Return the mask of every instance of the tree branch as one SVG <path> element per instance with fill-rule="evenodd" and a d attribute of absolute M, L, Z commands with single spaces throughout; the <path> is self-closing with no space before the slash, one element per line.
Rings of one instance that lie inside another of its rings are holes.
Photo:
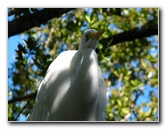
<path fill-rule="evenodd" d="M 12 99 L 8 101 L 8 104 L 13 103 L 17 101 L 20 101 L 26 99 L 35 98 L 37 93 L 37 92 L 33 93 L 30 93 L 32 94 L 27 95 L 17 98 Z"/>
<path fill-rule="evenodd" d="M 36 26 L 40 26 L 41 24 L 46 22 L 51 19 L 55 17 L 59 17 L 63 14 L 68 12 L 74 8 L 59 8 L 57 9 L 44 9 L 35 13 L 34 13 L 30 15 L 25 15 L 23 16 L 18 19 L 14 20 L 10 22 L 8 22 L 8 37 L 24 32 L 24 31 Z"/>
<path fill-rule="evenodd" d="M 23 107 L 22 109 L 17 115 L 15 119 L 16 122 L 18 118 L 21 114 L 26 108 L 28 105 L 30 101 L 30 99 Z"/>
<path fill-rule="evenodd" d="M 28 11 L 30 9 L 28 8 L 10 8 L 9 7 L 10 11 L 8 11 L 8 16 L 15 15 L 21 15 L 19 14 L 24 13 Z"/>
<path fill-rule="evenodd" d="M 106 41 L 104 42 L 110 42 L 109 46 L 110 46 L 123 42 L 128 41 L 132 41 L 136 39 L 140 39 L 146 37 L 148 37 L 154 35 L 158 35 L 158 25 L 152 25 L 154 26 L 150 26 L 139 28 L 141 29 L 136 28 L 131 30 L 120 33 L 106 39 L 102 39 Z"/>
<path fill-rule="evenodd" d="M 136 113 L 134 109 L 133 111 L 132 111 L 134 115 L 137 120 L 137 121 L 141 121 L 137 114 Z"/>

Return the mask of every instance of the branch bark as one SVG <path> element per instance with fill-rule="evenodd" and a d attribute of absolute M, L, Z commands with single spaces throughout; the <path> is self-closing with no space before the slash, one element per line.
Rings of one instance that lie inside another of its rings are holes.
<path fill-rule="evenodd" d="M 31 93 L 31 94 L 20 97 L 16 98 L 14 98 L 8 101 L 8 104 L 13 103 L 17 101 L 21 101 L 26 99 L 35 98 L 37 93 L 36 91 L 35 93 Z"/>
<path fill-rule="evenodd" d="M 102 39 L 106 41 L 104 42 L 110 42 L 109 45 L 110 46 L 123 42 L 128 41 L 132 41 L 136 39 L 140 39 L 146 37 L 148 37 L 154 35 L 158 35 L 158 25 L 152 25 L 154 26 L 149 26 L 143 27 L 139 29 L 137 28 L 127 31 L 120 33 L 106 39 Z"/>
<path fill-rule="evenodd" d="M 27 15 L 23 16 L 18 19 L 14 20 L 10 22 L 8 22 L 8 37 L 21 33 L 31 28 L 36 26 L 40 26 L 42 23 L 46 23 L 49 20 L 56 17 L 60 17 L 61 15 L 70 11 L 74 9 L 72 8 L 59 8 L 57 9 L 44 9 L 35 13 L 34 13 L 31 15 Z"/>

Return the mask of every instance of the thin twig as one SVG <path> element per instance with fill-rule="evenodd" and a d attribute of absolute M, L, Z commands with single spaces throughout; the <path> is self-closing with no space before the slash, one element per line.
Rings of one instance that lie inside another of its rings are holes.
<path fill-rule="evenodd" d="M 16 121 L 20 115 L 24 110 L 27 106 L 31 100 L 27 100 L 29 101 L 24 105 L 22 109 L 18 114 L 15 119 Z"/>
<path fill-rule="evenodd" d="M 132 112 L 137 120 L 140 121 L 141 121 L 137 114 L 136 113 L 134 109 Z"/>

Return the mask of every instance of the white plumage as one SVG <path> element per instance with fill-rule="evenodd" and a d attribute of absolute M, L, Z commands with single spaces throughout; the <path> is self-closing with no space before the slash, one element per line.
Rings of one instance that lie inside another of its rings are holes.
<path fill-rule="evenodd" d="M 97 55 L 95 51 L 97 43 L 98 38 L 102 35 L 104 31 L 97 31 L 93 29 L 88 29 L 90 30 L 85 31 L 82 37 L 80 45 L 78 51 L 74 50 L 70 50 L 62 53 L 52 62 L 48 69 L 45 77 L 39 86 L 37 95 L 34 107 L 30 114 L 29 114 L 26 121 L 100 121 L 104 120 L 105 116 L 106 102 L 106 88 L 104 80 L 102 74 L 101 70 L 98 65 L 98 59 Z"/>

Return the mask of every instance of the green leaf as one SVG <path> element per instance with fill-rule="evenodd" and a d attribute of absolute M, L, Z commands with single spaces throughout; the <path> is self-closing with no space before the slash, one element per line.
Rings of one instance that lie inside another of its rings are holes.
<path fill-rule="evenodd" d="M 122 108 L 121 110 L 124 115 L 125 113 L 125 115 L 129 113 L 130 111 L 128 107 L 124 107 L 126 108 Z"/>
<path fill-rule="evenodd" d="M 89 24 L 91 22 L 90 18 L 87 14 L 85 17 Z"/>

